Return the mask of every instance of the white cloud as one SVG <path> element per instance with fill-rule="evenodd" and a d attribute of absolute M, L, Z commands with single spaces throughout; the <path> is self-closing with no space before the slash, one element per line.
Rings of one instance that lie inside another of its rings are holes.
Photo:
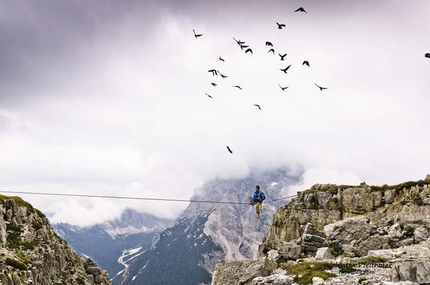
<path fill-rule="evenodd" d="M 0 190 L 44 191 L 142 197 L 189 198 L 193 190 L 206 180 L 216 177 L 241 177 L 250 171 L 278 167 L 282 165 L 303 165 L 305 171 L 303 188 L 318 183 L 355 184 L 365 180 L 368 184 L 389 184 L 423 178 L 430 170 L 428 145 L 429 141 L 427 111 L 430 106 L 428 99 L 430 64 L 423 56 L 425 47 L 430 46 L 430 41 L 419 28 L 429 21 L 422 11 L 407 9 L 401 17 L 404 25 L 395 29 L 391 27 L 399 12 L 397 5 L 382 16 L 357 10 L 349 16 L 329 17 L 306 15 L 285 17 L 288 27 L 283 31 L 277 30 L 266 6 L 261 16 L 254 10 L 243 9 L 241 16 L 218 14 L 225 22 L 185 13 L 165 13 L 153 26 L 153 37 L 143 37 L 135 27 L 146 23 L 135 14 L 115 23 L 113 39 L 109 29 L 97 32 L 91 42 L 77 42 L 78 56 L 51 71 L 59 81 L 51 87 L 25 91 L 45 100 L 33 102 L 31 106 L 2 111 L 0 126 Z M 51 215 L 53 220 L 85 225 L 115 217 L 127 206 L 165 217 L 173 217 L 185 208 L 186 204 L 121 200 L 108 200 L 28 196 L 28 200 Z M 244 54 L 233 40 L 233 36 L 250 43 L 255 55 Z M 273 41 L 277 53 L 289 53 L 284 63 L 276 56 L 267 53 L 266 40 Z M 217 68 L 229 78 L 212 77 L 206 70 Z M 205 35 L 197 40 L 192 35 L 193 28 Z M 278 70 L 292 64 L 288 76 Z M 314 86 L 315 82 L 330 89 L 321 92 Z M 311 68 L 301 67 L 303 59 L 310 60 Z M 284 17 L 280 8 L 272 11 L 279 18 Z M 291 87 L 283 93 L 277 84 Z M 233 84 L 242 85 L 243 91 L 232 88 Z M 250 14 L 256 17 L 253 21 L 245 21 Z M 251 105 L 260 103 L 262 112 Z M 227 145 L 234 151 L 233 156 L 227 152 Z M 211 87 L 210 82 L 218 82 L 218 87 Z M 220 55 L 225 59 L 225 64 L 217 59 Z M 206 97 L 205 92 L 212 94 L 213 100 Z M 7 122 L 7 128 L 1 127 L 2 121 Z"/>

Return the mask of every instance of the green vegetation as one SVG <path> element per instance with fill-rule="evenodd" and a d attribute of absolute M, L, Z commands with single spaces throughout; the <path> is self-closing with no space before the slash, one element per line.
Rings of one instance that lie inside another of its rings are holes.
<path fill-rule="evenodd" d="M 361 258 L 360 258 L 354 261 L 357 262 L 355 263 L 368 265 L 370 264 L 385 263 L 389 260 L 388 259 L 383 257 L 373 256 L 369 256 Z"/>
<path fill-rule="evenodd" d="M 399 189 L 400 190 L 404 188 L 409 188 L 417 186 L 422 187 L 422 186 L 430 184 L 430 181 L 422 180 L 418 180 L 420 181 L 410 181 L 395 185 L 388 185 L 384 184 L 383 186 L 370 186 L 372 190 L 377 191 L 383 191 L 395 189 Z"/>
<path fill-rule="evenodd" d="M 359 277 L 358 283 L 361 284 L 365 281 L 367 280 L 367 278 L 361 277 L 360 279 Z"/>
<path fill-rule="evenodd" d="M 8 201 L 6 200 L 13 200 L 17 203 L 16 204 L 26 207 L 28 213 L 33 213 L 35 210 L 31 204 L 25 201 L 21 198 L 16 196 L 8 196 L 0 195 L 0 203 L 4 204 L 6 206 L 8 205 Z"/>
<path fill-rule="evenodd" d="M 312 277 L 319 277 L 325 280 L 331 277 L 335 277 L 336 275 L 332 273 L 327 272 L 324 270 L 330 270 L 333 266 L 330 264 L 325 262 L 311 263 L 300 263 L 296 265 L 290 266 L 287 270 L 287 275 L 296 275 L 294 281 L 299 284 L 312 284 Z"/>
<path fill-rule="evenodd" d="M 42 228 L 43 226 L 41 222 L 36 220 L 32 222 L 32 225 L 33 227 L 36 231 Z"/>
<path fill-rule="evenodd" d="M 17 260 L 12 259 L 8 258 L 6 258 L 6 264 L 15 268 L 19 270 L 25 270 L 28 268 L 25 265 Z"/>

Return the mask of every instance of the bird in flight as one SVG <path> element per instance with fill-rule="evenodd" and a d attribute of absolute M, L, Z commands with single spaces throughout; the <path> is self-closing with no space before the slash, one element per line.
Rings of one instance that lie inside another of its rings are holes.
<path fill-rule="evenodd" d="M 248 48 L 250 46 L 246 45 L 240 45 L 240 47 L 243 51 L 244 48 Z"/>
<path fill-rule="evenodd" d="M 219 74 L 218 73 L 217 70 L 213 69 L 209 70 L 208 71 L 208 72 L 212 72 L 213 77 L 214 76 Z"/>
<path fill-rule="evenodd" d="M 233 38 L 236 42 L 238 45 L 243 45 L 245 42 L 238 40 L 236 40 L 233 36 Z"/>
<path fill-rule="evenodd" d="M 426 53 L 425 56 L 426 58 L 430 58 L 430 53 Z"/>
<path fill-rule="evenodd" d="M 279 69 L 282 71 L 287 74 L 287 70 L 291 67 L 291 63 L 290 65 L 283 69 Z"/>
<path fill-rule="evenodd" d="M 219 60 L 224 62 L 226 61 L 222 58 L 220 57 L 222 56 L 219 56 Z"/>
<path fill-rule="evenodd" d="M 227 150 L 232 154 L 233 154 L 232 150 L 228 147 L 230 146 L 227 146 Z"/>
<path fill-rule="evenodd" d="M 294 11 L 297 12 L 302 12 L 307 13 L 305 9 L 302 7 L 301 7 L 296 10 Z"/>
<path fill-rule="evenodd" d="M 273 44 L 271 42 L 267 41 L 266 41 L 265 45 L 268 46 L 274 47 L 273 46 Z"/>
<path fill-rule="evenodd" d="M 274 54 L 275 52 L 273 48 L 271 48 L 268 52 L 268 53 L 271 52 Z"/>
<path fill-rule="evenodd" d="M 320 90 L 321 91 L 325 90 L 323 89 L 327 89 L 329 88 L 323 87 L 322 87 L 318 85 L 315 83 L 314 83 Z"/>
<path fill-rule="evenodd" d="M 278 29 L 282 29 L 287 26 L 284 24 L 279 24 L 277 21 L 276 23 L 278 27 Z"/>
<path fill-rule="evenodd" d="M 221 74 L 218 70 L 219 75 L 223 78 L 227 78 L 228 76 Z"/>
<path fill-rule="evenodd" d="M 237 85 L 233 85 L 233 87 L 237 88 L 241 90 L 243 89 L 241 87 Z"/>
<path fill-rule="evenodd" d="M 245 52 L 246 53 L 250 52 L 253 56 L 253 52 L 252 49 L 248 48 Z"/>
<path fill-rule="evenodd" d="M 308 61 L 303 61 L 302 66 L 304 65 L 308 65 L 306 66 L 310 67 L 310 65 Z"/>
<path fill-rule="evenodd" d="M 253 106 L 255 106 L 259 108 L 260 111 L 261 109 L 261 107 L 257 104 L 253 104 Z"/>
<path fill-rule="evenodd" d="M 212 84 L 215 88 L 217 85 L 216 83 L 211 83 L 211 86 Z"/>
<path fill-rule="evenodd" d="M 204 34 L 196 34 L 195 30 L 193 29 L 194 36 L 197 40 L 198 38 L 199 37 L 200 37 Z"/>
<path fill-rule="evenodd" d="M 285 87 L 282 87 L 279 83 L 278 86 L 283 90 L 281 91 L 285 91 L 288 87 L 289 86 Z"/>
<path fill-rule="evenodd" d="M 288 54 L 280 55 L 282 54 L 277 54 L 282 58 L 280 60 L 284 61 L 284 59 L 287 55 Z"/>
<path fill-rule="evenodd" d="M 204 94 L 206 95 L 210 98 L 212 98 L 212 96 L 207 93 Z"/>

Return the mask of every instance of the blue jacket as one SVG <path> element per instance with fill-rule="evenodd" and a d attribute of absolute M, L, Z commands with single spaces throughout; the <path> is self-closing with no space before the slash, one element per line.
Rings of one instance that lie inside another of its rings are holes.
<path fill-rule="evenodd" d="M 253 198 L 252 201 L 253 203 L 258 202 L 263 202 L 266 198 L 263 192 L 261 191 L 256 192 L 258 191 L 254 192 Z"/>

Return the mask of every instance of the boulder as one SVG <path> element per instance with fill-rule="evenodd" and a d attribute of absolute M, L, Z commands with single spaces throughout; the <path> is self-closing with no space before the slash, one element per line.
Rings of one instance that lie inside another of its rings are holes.
<path fill-rule="evenodd" d="M 331 253 L 331 249 L 327 247 L 318 248 L 318 249 L 316 253 L 315 259 L 318 260 L 330 259 L 334 257 L 332 255 Z"/>
<path fill-rule="evenodd" d="M 415 243 L 419 243 L 427 240 L 429 236 L 429 232 L 427 228 L 425 227 L 419 227 L 414 230 L 414 241 Z"/>
<path fill-rule="evenodd" d="M 248 284 L 252 284 L 253 279 L 257 277 L 264 277 L 269 275 L 270 271 L 264 267 L 265 263 L 264 259 L 259 259 L 257 260 L 224 260 L 217 264 L 214 274 L 213 273 L 212 285 L 227 285 Z"/>
<path fill-rule="evenodd" d="M 284 242 L 281 248 L 281 255 L 284 259 L 291 260 L 296 260 L 300 258 L 301 250 L 302 252 L 302 247 L 299 245 L 295 243 L 289 242 Z"/>
<path fill-rule="evenodd" d="M 430 264 L 428 260 L 424 259 L 418 259 L 420 260 L 409 261 L 401 263 L 396 264 L 392 267 L 391 272 L 391 280 L 396 282 L 401 281 L 409 281 L 416 282 L 422 284 L 430 284 Z"/>
<path fill-rule="evenodd" d="M 323 279 L 319 277 L 313 277 L 312 280 L 312 284 L 315 285 L 320 285 L 324 284 L 324 279 Z"/>
<path fill-rule="evenodd" d="M 309 223 L 305 226 L 304 231 L 301 240 L 303 248 L 302 249 L 304 253 L 315 252 L 323 245 L 326 239 L 326 236 L 324 232 L 317 229 L 313 224 Z"/>

